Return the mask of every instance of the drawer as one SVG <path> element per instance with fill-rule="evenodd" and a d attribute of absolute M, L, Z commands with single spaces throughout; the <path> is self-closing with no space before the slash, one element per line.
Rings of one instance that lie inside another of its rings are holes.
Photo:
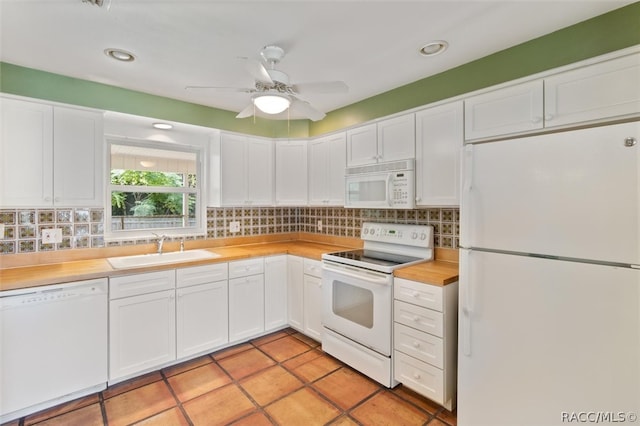
<path fill-rule="evenodd" d="M 440 404 L 444 404 L 444 374 L 442 370 L 428 364 L 403 353 L 398 351 L 394 351 L 394 378 L 409 388 L 426 397 Z"/>
<path fill-rule="evenodd" d="M 399 351 L 439 368 L 443 370 L 444 366 L 443 356 L 444 354 L 443 343 L 443 339 L 417 330 L 398 323 L 394 323 L 394 346 L 395 350 Z"/>
<path fill-rule="evenodd" d="M 442 312 L 443 308 L 443 288 L 440 286 L 425 284 L 400 278 L 394 278 L 394 298 L 400 300 L 413 304 Z"/>
<path fill-rule="evenodd" d="M 403 324 L 407 326 L 439 337 L 443 337 L 443 315 L 442 313 L 400 301 L 396 300 L 394 302 L 394 321 Z"/>
<path fill-rule="evenodd" d="M 139 274 L 117 277 L 113 277 L 109 279 L 109 288 L 110 300 L 156 292 L 166 290 L 170 290 L 175 288 L 175 270 L 168 270 L 163 271 Z"/>
<path fill-rule="evenodd" d="M 176 286 L 179 288 L 195 285 L 227 280 L 228 276 L 228 270 L 227 263 L 220 263 L 216 264 L 206 265 L 201 266 L 177 269 L 176 274 Z"/>
<path fill-rule="evenodd" d="M 264 273 L 264 261 L 262 257 L 257 258 L 253 258 L 245 260 L 229 262 L 228 267 L 228 278 L 234 278 L 252 275 L 260 274 Z"/>
<path fill-rule="evenodd" d="M 316 277 L 321 278 L 322 267 L 322 263 L 319 261 L 305 258 L 303 261 L 303 270 L 305 275 L 311 275 Z"/>

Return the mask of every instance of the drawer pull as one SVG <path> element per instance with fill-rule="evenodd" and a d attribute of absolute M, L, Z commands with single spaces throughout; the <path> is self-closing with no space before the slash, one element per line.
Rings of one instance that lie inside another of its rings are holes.
<path fill-rule="evenodd" d="M 414 379 L 418 380 L 421 379 L 421 375 L 418 373 L 414 373 L 413 375 Z"/>
<path fill-rule="evenodd" d="M 413 321 L 415 322 L 419 322 L 420 321 L 420 317 L 416 315 L 413 317 Z"/>
<path fill-rule="evenodd" d="M 414 341 L 413 344 L 414 348 L 416 348 L 416 349 L 420 347 L 420 343 L 418 341 Z"/>
<path fill-rule="evenodd" d="M 413 291 L 411 295 L 415 298 L 418 298 L 420 294 L 418 291 Z"/>

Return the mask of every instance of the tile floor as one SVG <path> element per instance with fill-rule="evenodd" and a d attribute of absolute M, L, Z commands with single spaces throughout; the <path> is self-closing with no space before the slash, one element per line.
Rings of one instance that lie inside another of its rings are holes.
<path fill-rule="evenodd" d="M 167 426 L 172 425 L 303 425 L 409 425 L 456 426 L 456 415 L 405 388 L 401 385 L 390 391 L 321 351 L 317 342 L 289 328 L 239 345 L 112 386 L 101 392 L 7 423 L 12 426 L 41 425 L 87 426 L 98 425 L 118 426 L 123 425 Z"/>

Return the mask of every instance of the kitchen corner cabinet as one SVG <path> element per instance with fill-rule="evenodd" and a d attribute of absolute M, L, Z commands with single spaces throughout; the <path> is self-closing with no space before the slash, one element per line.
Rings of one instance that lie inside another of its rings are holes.
<path fill-rule="evenodd" d="M 416 123 L 416 206 L 459 206 L 460 202 L 459 186 L 460 164 L 460 155 L 464 140 L 463 135 L 463 101 L 438 106 L 417 112 L 415 117 Z"/>
<path fill-rule="evenodd" d="M 0 182 L 0 203 L 3 207 L 86 206 L 103 206 L 103 116 L 99 112 L 6 98 L 0 98 L 1 123 L 0 146 L 0 157 L 2 164 L 2 178 Z"/>
<path fill-rule="evenodd" d="M 264 257 L 264 288 L 265 330 L 268 331 L 283 327 L 288 324 L 287 310 L 287 255 L 279 255 Z"/>
<path fill-rule="evenodd" d="M 228 343 L 228 275 L 226 262 L 216 264 L 177 269 L 176 274 L 176 358 L 179 359 L 208 351 Z"/>
<path fill-rule="evenodd" d="M 303 140 L 281 140 L 275 142 L 275 204 L 281 206 L 298 206 L 307 204 L 307 164 L 308 160 L 307 155 L 307 141 Z"/>
<path fill-rule="evenodd" d="M 304 334 L 318 341 L 322 341 L 322 282 L 321 273 L 322 267 L 320 261 L 305 258 L 303 261 L 304 274 L 303 279 L 303 300 Z"/>
<path fill-rule="evenodd" d="M 346 132 L 341 132 L 336 134 L 315 139 L 310 141 L 308 146 L 309 152 L 308 172 L 309 180 L 309 199 L 308 204 L 312 206 L 344 206 L 344 195 L 345 187 L 344 180 L 346 164 Z"/>
<path fill-rule="evenodd" d="M 176 359 L 176 314 L 175 291 L 175 270 L 171 270 L 110 278 L 109 331 L 109 382 L 120 381 L 137 374 L 165 364 Z"/>
<path fill-rule="evenodd" d="M 441 286 L 432 285 L 396 278 L 394 282 L 394 378 L 405 386 L 451 410 L 456 407 L 457 353 L 457 323 L 458 283 Z"/>
<path fill-rule="evenodd" d="M 252 337 L 264 332 L 265 328 L 264 309 L 264 261 L 262 257 L 245 260 L 229 262 L 229 342 L 235 342 Z"/>
<path fill-rule="evenodd" d="M 384 162 L 415 158 L 415 115 L 411 113 L 373 123 L 347 130 L 347 166 L 369 165 Z"/>
<path fill-rule="evenodd" d="M 227 133 L 222 133 L 220 137 L 220 154 L 221 206 L 266 205 L 273 205 L 273 141 Z"/>

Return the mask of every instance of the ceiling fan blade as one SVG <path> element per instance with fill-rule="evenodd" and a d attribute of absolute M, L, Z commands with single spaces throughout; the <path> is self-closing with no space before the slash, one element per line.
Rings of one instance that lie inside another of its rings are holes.
<path fill-rule="evenodd" d="M 247 107 L 240 111 L 236 117 L 237 118 L 245 118 L 250 117 L 254 115 L 254 104 L 250 103 Z"/>
<path fill-rule="evenodd" d="M 327 115 L 311 106 L 308 102 L 297 99 L 292 100 L 291 108 L 294 110 L 293 111 L 303 115 L 313 121 L 318 121 L 323 119 Z"/>
<path fill-rule="evenodd" d="M 246 64 L 246 68 L 247 70 L 255 80 L 269 85 L 273 85 L 274 83 L 264 65 L 258 61 L 249 59 L 247 59 Z"/>
<path fill-rule="evenodd" d="M 203 90 L 201 89 L 229 92 L 235 92 L 250 93 L 256 89 L 242 88 L 227 87 L 219 86 L 185 86 L 185 90 Z"/>
<path fill-rule="evenodd" d="M 302 83 L 293 85 L 293 88 L 296 93 L 304 94 L 305 93 L 348 93 L 348 86 L 342 81 L 329 81 L 327 82 L 316 82 Z"/>

